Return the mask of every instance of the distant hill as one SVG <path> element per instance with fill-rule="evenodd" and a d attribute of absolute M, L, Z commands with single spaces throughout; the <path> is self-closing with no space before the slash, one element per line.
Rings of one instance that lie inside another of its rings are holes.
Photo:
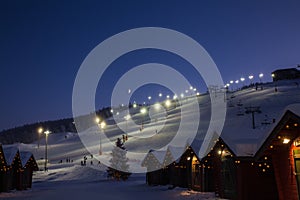
<path fill-rule="evenodd" d="M 22 143 L 26 143 L 28 144 L 38 140 L 38 135 L 37 130 L 39 127 L 43 127 L 44 129 L 48 129 L 53 133 L 73 132 L 77 132 L 76 128 L 74 124 L 74 119 L 72 118 L 68 118 L 64 119 L 54 120 L 50 121 L 38 122 L 32 124 L 28 124 L 10 129 L 4 130 L 0 132 L 0 143 L 5 144 L 11 144 L 19 142 Z M 111 116 L 110 109 L 111 108 L 107 107 L 100 110 L 96 111 L 96 114 L 101 117 L 106 118 Z M 44 137 L 43 133 L 40 138 Z"/>

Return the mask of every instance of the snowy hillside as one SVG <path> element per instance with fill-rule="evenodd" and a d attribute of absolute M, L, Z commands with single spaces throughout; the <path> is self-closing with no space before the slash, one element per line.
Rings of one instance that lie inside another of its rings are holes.
<path fill-rule="evenodd" d="M 102 137 L 101 142 L 103 154 L 99 156 L 100 143 L 99 138 L 101 132 L 96 125 L 81 133 L 64 133 L 50 134 L 48 140 L 49 172 L 40 171 L 35 174 L 32 191 L 0 194 L 0 197 L 15 199 L 60 199 L 64 198 L 81 199 L 88 197 L 108 199 L 118 199 L 122 198 L 131 199 L 141 198 L 146 199 L 206 199 L 213 198 L 214 194 L 203 194 L 180 189 L 169 190 L 165 187 L 148 187 L 145 183 L 145 173 L 133 174 L 127 182 L 114 182 L 106 178 L 106 167 L 102 161 L 110 159 L 111 147 L 118 137 L 121 138 L 124 133 L 121 128 L 128 133 L 128 139 L 125 143 L 129 158 L 130 170 L 135 172 L 140 170 L 142 162 L 146 154 L 150 149 L 159 150 L 173 150 L 180 149 L 193 139 L 188 137 L 190 135 L 180 135 L 177 139 L 182 144 L 168 146 L 169 142 L 176 136 L 181 118 L 184 117 L 188 119 L 185 125 L 189 128 L 195 119 L 193 113 L 182 112 L 184 106 L 188 106 L 191 101 L 187 98 L 182 106 L 173 106 L 166 110 L 162 109 L 158 112 L 143 116 L 139 111 L 140 108 L 132 108 L 130 112 L 132 120 L 138 124 L 127 123 L 124 117 L 128 114 L 125 110 L 118 113 L 118 127 L 112 118 L 108 119 L 104 131 L 107 138 Z M 284 81 L 274 83 L 264 84 L 262 89 L 249 88 L 239 91 L 227 93 L 226 99 L 222 96 L 227 102 L 227 113 L 224 128 L 221 134 L 224 142 L 228 144 L 236 155 L 241 156 L 253 155 L 258 149 L 274 127 L 286 109 L 290 108 L 295 112 L 300 112 L 299 105 L 291 105 L 300 103 L 300 80 Z M 200 124 L 193 145 L 198 152 L 209 126 L 209 121 L 211 117 L 210 95 L 200 95 L 198 99 L 200 111 Z M 38 149 L 38 142 L 31 144 L 13 144 L 23 151 L 32 151 L 41 169 L 43 169 L 45 149 L 45 142 L 43 138 Z M 259 107 L 260 113 L 255 113 L 255 130 L 252 126 L 252 115 L 245 112 L 250 107 Z M 87 166 L 80 166 L 85 155 L 87 159 Z M 143 130 L 140 130 L 141 124 L 143 118 Z"/>

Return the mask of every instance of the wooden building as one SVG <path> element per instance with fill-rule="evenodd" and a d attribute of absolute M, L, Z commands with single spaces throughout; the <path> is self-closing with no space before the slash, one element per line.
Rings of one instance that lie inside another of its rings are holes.
<path fill-rule="evenodd" d="M 300 167 L 300 117 L 288 109 L 264 142 L 254 156 L 236 156 L 220 137 L 216 144 L 207 156 L 202 159 L 203 164 L 208 163 L 204 166 L 207 168 L 210 167 L 211 169 L 208 179 L 204 180 L 201 191 L 215 191 L 221 198 L 249 200 L 254 199 L 258 200 L 289 199 L 299 199 Z"/>
<path fill-rule="evenodd" d="M 0 146 L 0 192 L 5 192 L 9 191 L 9 187 L 7 183 L 7 180 L 9 176 L 8 173 L 9 167 L 8 169 L 7 164 L 4 156 L 4 152 L 1 144 Z"/>
<path fill-rule="evenodd" d="M 33 173 L 31 172 L 38 170 L 36 162 L 32 154 L 28 152 L 19 152 L 18 148 L 14 147 L 4 147 L 0 144 L 0 158 L 1 162 L 0 167 L 0 192 L 8 192 L 15 189 L 19 190 L 23 190 L 29 188 L 31 188 L 32 184 L 32 177 Z"/>
<path fill-rule="evenodd" d="M 175 186 L 183 187 L 206 192 L 214 192 L 222 198 L 242 200 L 253 199 L 257 200 L 276 199 L 284 200 L 287 199 L 300 199 L 300 94 L 299 87 L 295 87 L 295 83 L 300 84 L 299 80 L 292 80 L 266 84 L 263 90 L 256 90 L 252 88 L 241 90 L 229 95 L 230 105 L 227 106 L 226 115 L 222 132 L 212 139 L 207 143 L 212 144 L 204 154 L 200 152 L 202 141 L 196 142 L 183 148 L 169 146 L 165 153 L 164 159 L 162 159 L 162 152 L 158 158 L 152 153 L 154 158 L 159 161 L 160 167 L 164 169 L 160 173 L 156 172 L 148 172 L 148 180 L 156 180 L 155 184 L 162 184 L 160 177 L 165 176 L 163 184 L 169 184 Z M 203 121 L 209 120 L 210 113 L 206 111 L 209 105 L 204 104 L 206 109 L 202 109 Z M 207 133 L 207 128 L 199 126 L 198 130 L 197 139 L 201 138 L 201 133 Z M 181 156 L 177 159 L 176 154 Z M 274 91 L 275 86 L 278 90 Z"/>
<path fill-rule="evenodd" d="M 296 68 L 289 68 L 287 69 L 281 69 L 273 71 L 272 74 L 273 81 L 283 80 L 287 80 L 298 79 L 300 78 L 300 71 Z"/>
<path fill-rule="evenodd" d="M 167 173 L 166 166 L 163 165 L 163 160 L 165 156 L 165 151 L 160 151 L 150 150 L 147 155 L 144 159 L 142 163 L 142 166 L 147 168 L 146 179 L 146 183 L 149 185 L 164 185 L 168 184 L 169 181 Z"/>
<path fill-rule="evenodd" d="M 21 182 L 20 189 L 24 189 L 31 188 L 32 186 L 32 181 L 33 171 L 38 171 L 38 166 L 36 162 L 32 153 L 30 152 L 25 152 L 21 151 L 20 154 L 22 164 L 21 175 Z"/>
<path fill-rule="evenodd" d="M 200 167 L 200 161 L 196 154 L 190 146 L 184 147 L 177 147 L 169 146 L 166 151 L 150 151 L 145 158 L 143 162 L 142 166 L 147 167 L 146 179 L 147 185 L 171 185 L 174 187 L 184 187 L 192 189 L 199 190 L 200 184 L 200 180 L 199 178 L 201 174 Z M 176 157 L 178 151 L 183 152 L 183 153 L 178 159 Z"/>
<path fill-rule="evenodd" d="M 3 147 L 5 160 L 6 160 L 6 167 L 7 169 L 5 174 L 5 178 L 4 182 L 6 182 L 6 187 L 5 185 L 6 190 L 9 189 L 7 190 L 19 189 L 20 183 L 21 182 L 20 171 L 22 168 L 20 156 L 18 148 L 14 147 Z"/>

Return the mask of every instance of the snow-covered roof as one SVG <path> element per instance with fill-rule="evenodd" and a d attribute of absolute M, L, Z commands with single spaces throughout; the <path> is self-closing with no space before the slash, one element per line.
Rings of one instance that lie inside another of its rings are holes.
<path fill-rule="evenodd" d="M 171 156 L 171 158 L 169 158 L 173 161 L 179 162 L 177 161 L 180 159 L 180 155 L 182 155 L 186 149 L 185 147 L 184 147 L 168 146 L 168 151 L 170 152 Z"/>
<path fill-rule="evenodd" d="M 27 163 L 29 159 L 30 159 L 33 154 L 30 152 L 25 151 L 21 151 L 20 153 L 20 157 L 22 165 L 23 168 Z"/>
<path fill-rule="evenodd" d="M 167 151 L 153 151 L 149 153 L 153 154 L 154 157 L 158 160 L 160 164 L 163 164 L 166 152 Z"/>
<path fill-rule="evenodd" d="M 18 148 L 13 146 L 9 147 L 5 147 L 4 145 L 3 149 L 4 155 L 6 162 L 7 165 L 11 165 L 18 151 Z"/>

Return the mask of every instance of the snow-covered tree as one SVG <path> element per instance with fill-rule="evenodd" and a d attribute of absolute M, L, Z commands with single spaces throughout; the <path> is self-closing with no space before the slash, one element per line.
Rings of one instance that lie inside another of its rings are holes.
<path fill-rule="evenodd" d="M 128 173 L 129 167 L 128 163 L 127 165 L 128 160 L 127 156 L 126 158 L 127 151 L 126 151 L 123 143 L 122 143 L 120 138 L 118 138 L 116 144 L 116 145 L 113 149 L 111 154 L 112 156 L 111 160 L 110 158 L 111 167 L 108 167 L 107 174 L 108 172 L 108 177 L 111 177 L 117 180 L 127 180 L 131 173 Z"/>

